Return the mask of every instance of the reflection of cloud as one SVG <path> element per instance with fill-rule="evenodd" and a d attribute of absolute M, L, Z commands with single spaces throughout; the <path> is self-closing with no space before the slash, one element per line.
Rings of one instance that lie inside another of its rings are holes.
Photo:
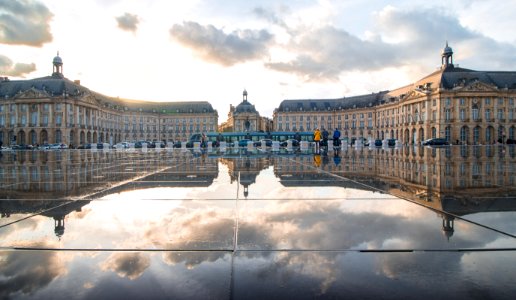
<path fill-rule="evenodd" d="M 45 43 L 52 41 L 52 35 L 50 31 L 50 22 L 53 15 L 45 5 L 35 0 L 0 0 L 0 43 L 34 46 L 40 47 Z"/>
<path fill-rule="evenodd" d="M 122 277 L 126 277 L 133 280 L 141 276 L 146 269 L 150 266 L 150 259 L 148 256 L 141 253 L 113 253 L 101 266 L 102 270 L 111 270 L 115 272 Z"/>
<path fill-rule="evenodd" d="M 264 57 L 268 52 L 266 46 L 272 41 L 272 35 L 265 30 L 240 30 L 227 34 L 212 25 L 203 26 L 195 22 L 185 22 L 182 24 L 175 24 L 170 30 L 170 34 L 175 40 L 197 52 L 203 59 L 223 65 L 229 66 L 234 64 Z"/>
<path fill-rule="evenodd" d="M 5 56 L 1 55 L 0 56 L 0 75 L 3 75 L 19 77 L 24 77 L 24 75 L 32 72 L 36 70 L 36 67 L 34 63 L 29 64 L 21 63 L 17 63 L 13 65 L 13 64 L 12 60 Z"/>
<path fill-rule="evenodd" d="M 117 17 L 116 18 L 118 25 L 119 28 L 126 31 L 136 32 L 138 24 L 139 24 L 139 17 L 136 15 L 128 13 L 125 13 L 124 15 Z"/>
<path fill-rule="evenodd" d="M 15 294 L 21 293 L 24 294 L 32 294 L 45 287 L 56 278 L 66 273 L 66 269 L 63 261 L 60 257 L 58 252 L 52 251 L 33 251 L 29 252 L 17 251 L 4 251 L 0 253 L 0 299 L 6 299 Z M 46 243 L 39 243 L 35 244 L 22 244 L 16 245 L 22 247 L 37 247 L 43 248 L 56 246 Z"/>

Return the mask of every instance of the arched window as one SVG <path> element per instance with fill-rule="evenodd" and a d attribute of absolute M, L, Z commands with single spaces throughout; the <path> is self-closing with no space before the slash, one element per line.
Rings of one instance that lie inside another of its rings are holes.
<path fill-rule="evenodd" d="M 452 141 L 451 140 L 451 127 L 449 126 L 448 125 L 445 129 L 445 137 L 448 142 Z"/>
<path fill-rule="evenodd" d="M 473 129 L 473 143 L 475 144 L 479 144 L 480 138 L 480 127 L 478 126 Z"/>
<path fill-rule="evenodd" d="M 462 144 L 467 143 L 468 137 L 469 128 L 467 126 L 463 126 L 460 131 L 460 140 Z"/>

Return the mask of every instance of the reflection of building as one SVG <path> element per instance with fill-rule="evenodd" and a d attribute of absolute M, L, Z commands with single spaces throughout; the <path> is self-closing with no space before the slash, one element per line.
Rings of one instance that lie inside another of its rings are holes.
<path fill-rule="evenodd" d="M 242 102 L 235 107 L 232 105 L 230 105 L 230 110 L 228 114 L 228 120 L 219 126 L 219 131 L 228 132 L 242 132 L 263 131 L 267 131 L 271 130 L 271 122 L 268 118 L 262 117 L 260 115 L 253 105 L 246 99 L 248 94 L 245 89 L 243 93 L 243 98 Z"/>
<path fill-rule="evenodd" d="M 60 238 L 65 233 L 65 216 L 73 212 L 80 212 L 83 206 L 87 205 L 91 202 L 85 200 L 73 201 L 66 201 L 63 203 L 62 201 L 44 200 L 12 200 L 8 201 L 0 201 L 0 210 L 2 218 L 8 218 L 12 214 L 40 214 L 54 219 L 54 232 L 56 236 Z"/>
<path fill-rule="evenodd" d="M 249 186 L 256 182 L 256 178 L 262 170 L 266 169 L 270 166 L 271 162 L 269 157 L 254 158 L 247 156 L 248 157 L 222 158 L 220 161 L 228 167 L 228 171 L 232 182 L 237 181 L 243 186 L 244 190 L 243 195 L 247 198 L 249 191 Z"/>
<path fill-rule="evenodd" d="M 499 139 L 515 138 L 515 127 L 514 118 L 516 91 L 516 72 L 477 71 L 461 68 L 453 64 L 453 51 L 447 44 L 441 53 L 442 64 L 439 70 L 410 85 L 391 91 L 386 91 L 365 95 L 335 99 L 305 100 L 284 100 L 275 111 L 273 116 L 274 130 L 301 131 L 309 131 L 323 127 L 327 129 L 339 128 L 346 137 L 396 138 L 406 143 L 418 143 L 425 139 L 436 137 L 445 137 L 450 141 L 458 141 L 469 144 L 490 144 Z"/>
<path fill-rule="evenodd" d="M 204 131 L 213 131 L 217 129 L 218 115 L 209 102 L 157 102 L 126 100 L 104 96 L 92 91 L 81 85 L 79 81 L 71 81 L 65 78 L 62 71 L 63 63 L 58 54 L 53 61 L 53 75 L 29 80 L 10 80 L 6 78 L 0 78 L 0 140 L 5 145 L 12 143 L 21 144 L 63 143 L 76 145 L 86 143 L 149 140 L 186 140 L 192 133 Z"/>
<path fill-rule="evenodd" d="M 516 146 L 488 146 L 457 146 L 440 149 L 423 147 L 405 147 L 398 149 L 374 149 L 362 148 L 357 150 L 348 148 L 342 152 L 338 163 L 330 160 L 314 169 L 313 155 L 302 155 L 286 157 L 274 156 L 274 172 L 284 186 L 316 186 L 320 187 L 335 186 L 385 192 L 398 197 L 419 203 L 436 211 L 442 219 L 442 232 L 449 239 L 453 234 L 455 217 L 480 212 L 516 211 L 516 191 L 514 173 L 516 169 Z M 339 175 L 348 180 L 333 178 L 330 173 Z"/>

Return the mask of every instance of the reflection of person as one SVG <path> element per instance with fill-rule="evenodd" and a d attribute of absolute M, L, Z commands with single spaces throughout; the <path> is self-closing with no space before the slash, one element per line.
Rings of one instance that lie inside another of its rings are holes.
<path fill-rule="evenodd" d="M 299 133 L 300 132 L 296 132 L 294 136 L 294 139 L 298 141 L 299 143 L 301 141 L 301 137 Z"/>
<path fill-rule="evenodd" d="M 321 165 L 321 158 L 320 154 L 316 153 L 315 155 L 314 153 L 314 164 L 317 168 L 318 167 Z"/>
<path fill-rule="evenodd" d="M 341 158 L 338 151 L 335 151 L 334 154 L 334 159 L 333 157 L 334 163 L 337 167 L 340 164 L 341 160 Z"/>
<path fill-rule="evenodd" d="M 315 152 L 318 153 L 319 151 L 321 137 L 321 133 L 317 127 L 314 131 L 314 138 L 315 148 Z"/>

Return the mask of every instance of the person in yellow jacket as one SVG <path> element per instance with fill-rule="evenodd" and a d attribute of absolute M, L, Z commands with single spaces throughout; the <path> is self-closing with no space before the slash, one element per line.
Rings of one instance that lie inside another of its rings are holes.
<path fill-rule="evenodd" d="M 319 129 L 317 127 L 314 131 L 314 136 L 315 148 L 315 152 L 318 153 L 319 151 L 320 144 L 321 138 L 321 133 Z"/>

